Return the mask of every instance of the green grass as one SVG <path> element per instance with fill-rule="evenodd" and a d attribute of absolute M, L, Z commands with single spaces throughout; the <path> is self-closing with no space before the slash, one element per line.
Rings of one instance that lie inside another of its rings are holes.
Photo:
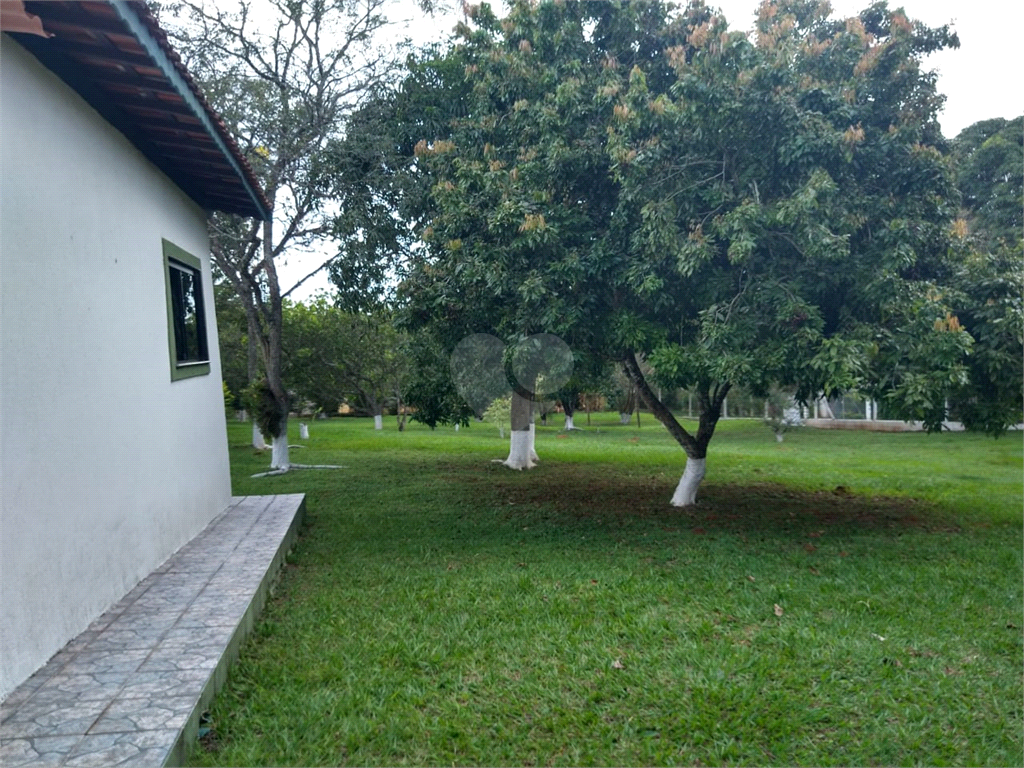
<path fill-rule="evenodd" d="M 307 493 L 309 519 L 276 593 L 212 710 L 213 733 L 192 754 L 194 765 L 650 765 L 673 764 L 876 765 L 1022 765 L 1022 750 L 1022 437 L 796 431 L 781 445 L 756 421 L 723 421 L 714 440 L 698 507 L 678 511 L 667 504 L 682 469 L 683 453 L 648 415 L 639 429 L 596 414 L 593 428 L 563 436 L 553 427 L 538 429 L 539 468 L 520 474 L 488 461 L 508 453 L 493 427 L 396 431 L 392 419 L 379 434 L 366 419 L 313 422 L 307 448 L 294 450 L 292 460 L 346 466 L 250 480 L 269 460 L 246 447 L 247 424 L 229 427 L 235 494 Z"/>

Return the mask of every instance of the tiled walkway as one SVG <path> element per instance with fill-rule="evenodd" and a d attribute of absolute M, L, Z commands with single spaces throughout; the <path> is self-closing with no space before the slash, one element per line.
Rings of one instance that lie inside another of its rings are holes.
<path fill-rule="evenodd" d="M 200 716 L 226 679 L 228 668 L 255 619 L 295 537 L 304 509 L 304 495 L 234 497 L 231 505 L 206 528 L 63 649 L 0 704 L 0 766 L 153 766 L 182 764 L 186 749 L 197 737 Z"/>

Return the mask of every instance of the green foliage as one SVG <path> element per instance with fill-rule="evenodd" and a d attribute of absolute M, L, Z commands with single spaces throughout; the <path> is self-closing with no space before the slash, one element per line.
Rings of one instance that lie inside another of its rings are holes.
<path fill-rule="evenodd" d="M 496 398 L 484 412 L 483 419 L 488 422 L 494 424 L 499 431 L 500 436 L 504 437 L 510 422 L 510 418 L 512 399 L 512 395 L 505 396 L 507 397 Z"/>
<path fill-rule="evenodd" d="M 662 4 L 515 4 L 502 22 L 481 9 L 451 52 L 417 64 L 409 79 L 419 100 L 449 119 L 405 123 L 417 140 L 408 166 L 429 194 L 417 200 L 425 248 L 414 255 L 401 292 L 413 322 L 428 323 L 449 343 L 474 330 L 511 338 L 542 331 L 558 334 L 576 350 L 615 361 L 640 352 L 653 363 L 655 380 L 668 388 L 693 387 L 705 417 L 698 441 L 710 440 L 721 399 L 732 385 L 763 395 L 774 385 L 791 386 L 801 400 L 856 389 L 884 397 L 891 413 L 939 428 L 942 404 L 964 380 L 972 336 L 946 319 L 956 315 L 944 286 L 957 270 L 951 252 L 956 193 L 936 115 L 941 103 L 933 77 L 920 69 L 921 56 L 958 43 L 947 27 L 930 29 L 879 2 L 849 20 L 833 20 L 806 2 L 781 2 L 766 6 L 753 39 L 729 30 L 724 19 L 695 3 L 674 14 Z M 444 104 L 458 102 L 460 113 L 444 112 Z M 430 72 L 435 89 L 421 87 Z"/>
<path fill-rule="evenodd" d="M 226 381 L 222 380 L 222 389 L 225 414 L 229 416 L 235 409 L 236 396 L 230 390 Z"/>
<path fill-rule="evenodd" d="M 999 118 L 981 121 L 963 130 L 953 142 L 953 155 L 957 171 L 957 183 L 972 230 L 978 238 L 983 249 L 991 251 L 1001 247 L 1010 249 L 1019 248 L 1024 235 L 1024 170 L 1021 159 L 1024 154 L 1024 116 L 1009 120 Z"/>
<path fill-rule="evenodd" d="M 385 406 L 402 401 L 409 374 L 408 337 L 396 329 L 388 315 L 379 309 L 376 314 L 346 312 L 331 303 L 328 297 L 321 295 L 309 303 L 286 303 L 284 307 L 284 347 L 287 352 L 285 379 L 294 391 L 326 412 L 335 412 L 342 401 L 349 400 L 362 412 L 371 415 L 381 414 Z"/>
<path fill-rule="evenodd" d="M 214 304 L 216 316 L 222 376 L 226 386 L 234 394 L 233 409 L 240 409 L 244 407 L 241 394 L 249 384 L 248 365 L 248 338 L 245 312 L 237 295 L 231 287 L 222 279 L 214 284 Z"/>
<path fill-rule="evenodd" d="M 449 357 L 438 340 L 429 330 L 422 328 L 413 332 L 410 344 L 411 364 L 410 380 L 406 392 L 406 400 L 416 409 L 411 418 L 434 429 L 440 424 L 459 424 L 465 427 L 475 414 L 470 406 L 460 395 L 452 378 Z"/>
<path fill-rule="evenodd" d="M 248 387 L 243 394 L 243 403 L 261 432 L 275 439 L 280 436 L 284 416 L 286 415 L 281 408 L 271 389 L 265 379 L 259 379 Z"/>
<path fill-rule="evenodd" d="M 958 321 L 976 340 L 964 362 L 965 376 L 951 394 L 952 416 L 963 422 L 967 428 L 984 431 L 994 435 L 1000 434 L 1010 425 L 1024 422 L 1024 376 L 1024 268 L 1020 247 L 1015 252 L 1002 249 L 996 253 L 973 253 L 966 256 L 954 282 L 957 289 L 954 299 Z"/>

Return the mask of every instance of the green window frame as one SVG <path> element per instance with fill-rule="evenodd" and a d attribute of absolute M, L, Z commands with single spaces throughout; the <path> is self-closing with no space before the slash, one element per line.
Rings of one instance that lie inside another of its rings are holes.
<path fill-rule="evenodd" d="M 165 239 L 162 243 L 171 381 L 210 374 L 210 367 L 201 264 L 199 259 Z"/>

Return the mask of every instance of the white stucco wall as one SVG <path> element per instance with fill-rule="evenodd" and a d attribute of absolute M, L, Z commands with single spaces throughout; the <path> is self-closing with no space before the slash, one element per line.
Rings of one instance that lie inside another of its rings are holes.
<path fill-rule="evenodd" d="M 11 690 L 197 532 L 229 503 L 230 485 L 223 401 L 204 213 L 88 105 L 6 35 L 0 45 L 0 462 L 0 698 Z M 202 259 L 211 374 L 171 383 L 162 237 Z"/>

